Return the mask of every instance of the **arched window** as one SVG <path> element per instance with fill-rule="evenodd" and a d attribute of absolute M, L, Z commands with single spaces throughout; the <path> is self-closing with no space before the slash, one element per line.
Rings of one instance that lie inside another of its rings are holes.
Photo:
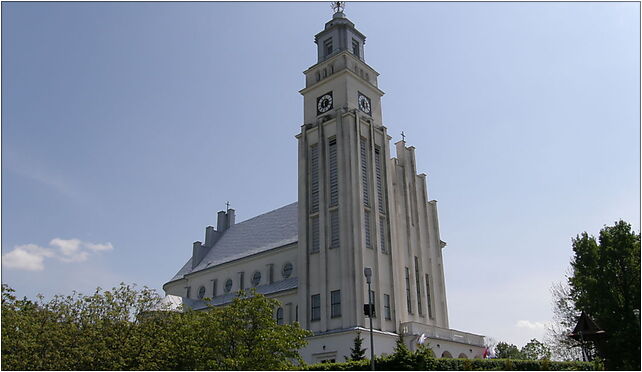
<path fill-rule="evenodd" d="M 468 358 L 465 353 L 460 353 L 458 357 L 459 358 L 467 359 Z"/>
<path fill-rule="evenodd" d="M 198 291 L 198 297 L 199 299 L 203 299 L 205 294 L 206 289 L 205 288 L 204 286 L 201 286 Z"/>
<path fill-rule="evenodd" d="M 446 351 L 444 351 L 441 356 L 443 358 L 452 358 L 452 354 L 450 352 Z"/>
<path fill-rule="evenodd" d="M 255 271 L 252 277 L 252 278 L 251 282 L 253 287 L 257 287 L 260 283 L 261 278 L 261 274 L 259 271 Z"/>
<path fill-rule="evenodd" d="M 283 265 L 282 270 L 282 275 L 284 279 L 285 279 L 289 278 L 292 273 L 293 269 L 293 265 L 289 262 L 287 262 Z"/>
<path fill-rule="evenodd" d="M 231 291 L 232 285 L 233 284 L 232 279 L 227 279 L 225 283 L 225 288 L 224 286 L 225 293 L 229 293 Z"/>
<path fill-rule="evenodd" d="M 276 320 L 277 324 L 282 325 L 283 323 L 283 308 L 279 307 L 276 312 Z"/>

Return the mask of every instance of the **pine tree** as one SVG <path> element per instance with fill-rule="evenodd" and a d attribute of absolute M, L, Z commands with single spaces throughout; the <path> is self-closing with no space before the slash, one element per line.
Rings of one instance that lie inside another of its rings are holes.
<path fill-rule="evenodd" d="M 362 344 L 363 340 L 360 335 L 360 332 L 357 332 L 357 335 L 354 339 L 354 344 L 352 348 L 351 349 L 351 354 L 348 360 L 353 361 L 364 360 L 365 358 L 366 349 L 362 348 Z"/>

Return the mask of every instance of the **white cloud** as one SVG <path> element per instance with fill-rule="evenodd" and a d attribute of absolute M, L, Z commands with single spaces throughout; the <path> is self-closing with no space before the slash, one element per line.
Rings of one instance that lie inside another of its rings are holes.
<path fill-rule="evenodd" d="M 54 238 L 48 244 L 54 248 L 44 248 L 34 244 L 29 244 L 17 246 L 10 252 L 2 255 L 2 265 L 7 268 L 31 271 L 40 271 L 44 269 L 44 258 L 54 258 L 60 261 L 69 263 L 74 262 L 82 262 L 88 260 L 91 254 L 98 252 L 114 250 L 111 243 L 98 243 L 84 242 L 78 239 L 66 239 Z"/>
<path fill-rule="evenodd" d="M 28 244 L 26 245 L 16 246 L 12 251 L 6 254 L 2 255 L 2 265 L 8 268 L 31 271 L 39 271 L 44 269 L 44 257 L 53 257 L 54 254 L 52 250 L 40 247 L 34 244 Z"/>
<path fill-rule="evenodd" d="M 545 322 L 532 322 L 528 320 L 520 320 L 516 322 L 516 327 L 520 328 L 535 329 L 541 330 L 546 329 L 549 323 Z"/>

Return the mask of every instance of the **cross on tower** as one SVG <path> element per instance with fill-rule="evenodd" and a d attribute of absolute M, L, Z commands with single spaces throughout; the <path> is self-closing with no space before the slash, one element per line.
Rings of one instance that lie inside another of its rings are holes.
<path fill-rule="evenodd" d="M 405 135 L 403 131 L 401 132 L 402 140 L 403 141 L 405 142 Z"/>
<path fill-rule="evenodd" d="M 230 202 L 228 201 L 224 204 L 226 204 L 226 211 L 229 211 Z"/>
<path fill-rule="evenodd" d="M 343 1 L 333 1 L 332 3 L 331 1 L 331 6 L 335 13 L 339 13 L 342 12 L 345 7 L 345 2 Z"/>

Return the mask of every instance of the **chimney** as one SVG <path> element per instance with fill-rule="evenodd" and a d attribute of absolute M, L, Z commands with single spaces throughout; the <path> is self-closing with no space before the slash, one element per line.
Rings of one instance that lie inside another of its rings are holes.
<path fill-rule="evenodd" d="M 221 233 L 227 229 L 227 217 L 225 211 L 220 211 L 218 212 L 217 221 L 217 232 Z"/>
<path fill-rule="evenodd" d="M 206 229 L 204 246 L 208 248 L 208 249 L 214 246 L 214 245 L 217 241 L 221 235 L 218 231 L 214 230 L 214 226 L 207 226 Z"/>
<path fill-rule="evenodd" d="M 235 224 L 235 210 L 233 209 L 228 209 L 227 214 L 227 229 Z"/>
<path fill-rule="evenodd" d="M 202 260 L 206 254 L 208 250 L 207 247 L 203 246 L 201 242 L 197 241 L 193 243 L 192 268 L 195 268 Z"/>

